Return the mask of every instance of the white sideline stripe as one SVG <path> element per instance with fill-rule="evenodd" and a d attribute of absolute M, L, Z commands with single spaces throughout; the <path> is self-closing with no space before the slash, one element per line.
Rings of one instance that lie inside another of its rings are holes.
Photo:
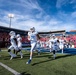
<path fill-rule="evenodd" d="M 9 71 L 15 75 L 22 75 L 20 73 L 11 68 L 4 64 L 0 62 L 0 65 Z"/>

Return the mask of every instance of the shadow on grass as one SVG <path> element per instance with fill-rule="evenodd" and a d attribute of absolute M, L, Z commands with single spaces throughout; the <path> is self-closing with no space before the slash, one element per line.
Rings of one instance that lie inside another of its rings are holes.
<path fill-rule="evenodd" d="M 10 60 L 11 55 L 10 57 L 9 53 L 7 56 L 1 55 L 0 60 Z M 30 54 L 24 54 L 23 57 L 23 59 L 28 59 Z M 21 59 L 20 55 L 18 53 L 17 57 L 12 58 L 15 59 L 19 59 L 17 58 Z"/>
<path fill-rule="evenodd" d="M 64 55 L 62 56 L 57 56 L 56 59 L 54 59 L 50 57 L 47 57 L 50 59 L 42 61 L 35 63 L 32 64 L 32 66 L 33 66 L 43 63 L 55 60 L 68 57 L 73 56 L 75 55 Z"/>
<path fill-rule="evenodd" d="M 45 58 L 43 57 L 51 58 L 52 55 L 46 54 L 48 55 L 41 55 L 33 56 L 33 58 Z"/>
<path fill-rule="evenodd" d="M 9 55 L 7 56 L 1 56 L 0 60 L 7 60 L 11 57 Z"/>
<path fill-rule="evenodd" d="M 56 57 L 56 59 L 64 58 L 74 56 L 76 55 L 68 54 L 67 55 L 59 56 Z"/>
<path fill-rule="evenodd" d="M 33 66 L 43 63 L 51 61 L 49 58 L 48 60 L 42 61 L 35 63 L 32 64 L 32 66 Z"/>
<path fill-rule="evenodd" d="M 23 72 L 19 75 L 31 75 L 31 74 L 24 72 Z"/>
<path fill-rule="evenodd" d="M 53 55 L 49 55 L 48 53 L 41 53 L 39 56 L 38 53 L 33 53 L 33 58 L 38 58 L 47 57 L 51 57 Z M 29 59 L 30 55 L 31 54 L 24 54 L 23 57 L 23 59 Z M 16 55 L 18 56 L 13 59 L 21 58 L 20 57 L 20 55 Z"/>

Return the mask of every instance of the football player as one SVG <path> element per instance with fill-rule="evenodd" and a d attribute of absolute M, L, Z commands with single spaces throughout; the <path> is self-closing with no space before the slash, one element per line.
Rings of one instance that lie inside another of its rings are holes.
<path fill-rule="evenodd" d="M 23 55 L 21 49 L 22 51 L 22 39 L 20 35 L 21 34 L 17 34 L 17 42 L 18 48 L 22 59 L 23 57 Z"/>
<path fill-rule="evenodd" d="M 30 40 L 31 44 L 30 56 L 30 60 L 29 58 L 28 62 L 26 62 L 26 64 L 30 64 L 32 59 L 33 52 L 35 49 L 37 44 L 37 40 L 39 40 L 39 36 L 37 32 L 36 32 L 34 27 L 30 29 L 30 32 L 28 32 L 28 40 Z"/>
<path fill-rule="evenodd" d="M 10 60 L 14 57 L 16 57 L 16 54 L 14 54 L 10 51 L 13 50 L 18 51 L 19 50 L 17 46 L 17 41 L 16 36 L 14 31 L 12 31 L 9 33 L 10 37 L 10 41 L 11 45 L 8 49 L 8 52 L 11 56 Z"/>
<path fill-rule="evenodd" d="M 59 47 L 62 51 L 63 54 L 64 42 L 63 37 L 61 36 L 60 35 L 59 42 Z"/>
<path fill-rule="evenodd" d="M 51 50 L 53 53 L 54 60 L 56 57 L 56 51 L 59 49 L 58 40 L 55 35 L 52 35 L 51 39 L 50 40 L 51 44 L 50 45 Z"/>

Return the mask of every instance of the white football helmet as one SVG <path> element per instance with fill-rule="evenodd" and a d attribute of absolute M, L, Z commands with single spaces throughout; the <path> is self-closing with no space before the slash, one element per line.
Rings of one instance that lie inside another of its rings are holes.
<path fill-rule="evenodd" d="M 17 34 L 17 37 L 20 37 L 20 34 Z"/>
<path fill-rule="evenodd" d="M 29 29 L 35 31 L 35 27 L 33 27 L 31 28 Z"/>
<path fill-rule="evenodd" d="M 8 34 L 11 36 L 15 36 L 15 32 L 13 31 L 12 31 Z"/>

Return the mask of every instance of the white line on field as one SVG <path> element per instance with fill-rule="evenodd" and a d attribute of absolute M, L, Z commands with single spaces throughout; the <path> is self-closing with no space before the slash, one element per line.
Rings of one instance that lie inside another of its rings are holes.
<path fill-rule="evenodd" d="M 9 71 L 15 75 L 22 75 L 20 73 L 11 68 L 4 64 L 0 62 L 0 65 Z"/>

